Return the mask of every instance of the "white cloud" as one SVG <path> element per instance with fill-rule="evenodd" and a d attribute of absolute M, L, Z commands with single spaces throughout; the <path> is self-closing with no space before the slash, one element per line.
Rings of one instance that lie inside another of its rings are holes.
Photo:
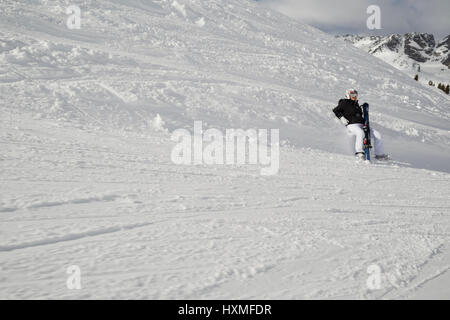
<path fill-rule="evenodd" d="M 336 33 L 353 32 L 351 33 L 378 34 L 402 33 L 411 32 L 426 32 L 433 33 L 439 38 L 450 34 L 450 21 L 449 17 L 450 9 L 450 0 L 444 0 L 337 0 L 262 0 L 262 2 L 273 8 L 278 10 L 287 15 L 304 21 L 325 31 Z M 381 7 L 382 30 L 375 32 L 367 29 L 366 22 L 368 15 L 365 10 L 371 5 L 377 5 Z"/>

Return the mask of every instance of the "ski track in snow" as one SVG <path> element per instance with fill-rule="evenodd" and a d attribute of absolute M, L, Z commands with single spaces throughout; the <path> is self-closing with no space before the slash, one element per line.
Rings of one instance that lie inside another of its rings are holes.
<path fill-rule="evenodd" d="M 11 251 L 19 249 L 23 249 L 37 246 L 41 246 L 51 244 L 56 244 L 60 242 L 76 240 L 82 238 L 105 234 L 119 231 L 132 229 L 149 225 L 147 224 L 137 224 L 135 225 L 130 225 L 118 227 L 112 227 L 104 229 L 90 231 L 82 233 L 74 234 L 69 234 L 59 238 L 54 238 L 38 240 L 33 242 L 23 243 L 15 245 L 4 246 L 0 246 L 0 251 Z"/>
<path fill-rule="evenodd" d="M 0 194 L 0 298 L 105 299 L 399 299 L 436 296 L 448 299 L 450 220 L 450 127 L 449 98 L 435 93 L 382 62 L 316 30 L 247 1 L 186 0 L 168 1 L 84 1 L 82 30 L 65 30 L 65 1 L 4 2 L 0 6 Z M 279 128 L 282 139 L 280 173 L 273 177 L 260 176 L 258 166 L 176 166 L 169 160 L 172 147 L 169 132 L 178 128 L 192 129 L 194 120 L 202 120 L 207 128 Z M 370 165 L 355 162 L 344 129 L 332 119 L 331 110 L 347 87 L 360 86 L 361 96 L 370 101 L 374 125 L 380 130 L 395 161 Z M 367 268 L 374 264 L 382 267 L 382 289 L 373 291 L 367 288 Z M 66 269 L 78 264 L 82 275 L 82 290 L 68 290 Z"/>

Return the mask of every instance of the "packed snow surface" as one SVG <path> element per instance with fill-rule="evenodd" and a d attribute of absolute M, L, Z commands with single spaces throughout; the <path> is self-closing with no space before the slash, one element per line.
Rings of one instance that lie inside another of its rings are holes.
<path fill-rule="evenodd" d="M 247 0 L 202 0 L 150 1 L 138 0 L 28 1 L 2 0 L 0 12 L 0 298 L 124 299 L 357 299 L 450 298 L 450 99 L 414 81 L 408 76 L 376 58 L 315 29 Z M 171 160 L 171 131 L 181 128 L 193 130 L 194 121 L 202 121 L 205 128 L 280 129 L 280 169 L 278 175 L 262 176 L 258 165 L 175 165 Z M 354 161 L 351 138 L 330 111 L 350 86 L 359 89 L 361 102 L 370 102 L 372 125 L 384 135 L 386 150 L 395 161 L 367 164 Z M 81 10 L 81 29 L 68 29 L 66 8 L 77 4 Z M 79 266 L 82 289 L 68 289 L 69 266 Z M 379 286 L 371 286 L 374 275 L 367 271 L 379 270 Z"/>

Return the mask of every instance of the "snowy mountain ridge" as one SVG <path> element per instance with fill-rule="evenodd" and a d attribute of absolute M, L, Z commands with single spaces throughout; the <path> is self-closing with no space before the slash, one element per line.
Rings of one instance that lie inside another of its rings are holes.
<path fill-rule="evenodd" d="M 400 68 L 406 69 L 417 65 L 417 63 L 436 62 L 441 62 L 445 67 L 450 68 L 450 35 L 438 42 L 435 39 L 434 35 L 425 33 L 408 33 L 403 35 L 397 34 L 386 36 L 365 36 L 351 35 L 337 36 L 372 54 L 381 57 L 389 52 L 398 54 L 393 62 Z"/>
<path fill-rule="evenodd" d="M 367 36 L 351 35 L 337 36 L 337 38 L 342 39 L 367 52 L 377 57 L 412 77 L 418 76 L 421 83 L 427 86 L 431 80 L 436 86 L 439 83 L 450 84 L 450 35 L 437 42 L 432 34 L 422 33 L 409 33 L 403 35 L 395 34 L 388 36 Z M 437 88 L 437 92 L 441 93 Z"/>

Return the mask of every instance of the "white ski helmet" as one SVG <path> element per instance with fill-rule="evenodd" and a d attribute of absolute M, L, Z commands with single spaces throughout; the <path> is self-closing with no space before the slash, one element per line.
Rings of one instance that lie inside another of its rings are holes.
<path fill-rule="evenodd" d="M 358 95 L 358 91 L 355 89 L 350 89 L 346 90 L 346 98 L 349 99 L 352 97 L 356 97 L 357 99 Z"/>

